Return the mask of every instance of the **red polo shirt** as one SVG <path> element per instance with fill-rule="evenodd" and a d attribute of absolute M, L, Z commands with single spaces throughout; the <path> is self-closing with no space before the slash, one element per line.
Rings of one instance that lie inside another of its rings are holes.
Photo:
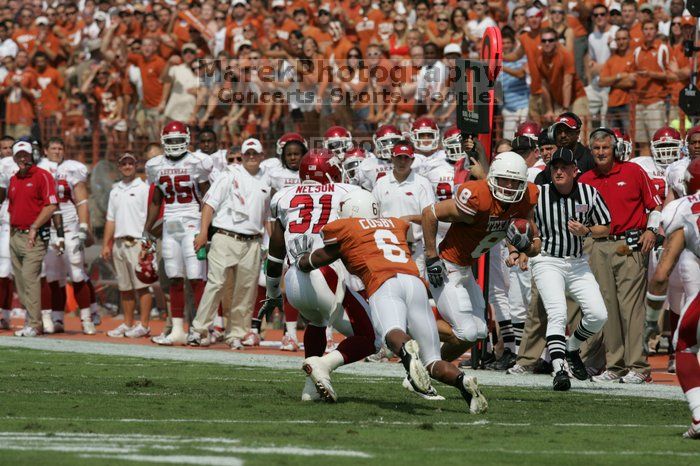
<path fill-rule="evenodd" d="M 49 172 L 32 165 L 25 175 L 15 174 L 11 179 L 8 189 L 9 211 L 11 228 L 29 229 L 44 207 L 51 204 L 57 204 L 57 200 L 55 188 L 55 180 Z"/>
<path fill-rule="evenodd" d="M 648 176 L 644 170 L 637 164 L 629 162 L 615 162 L 609 174 L 602 174 L 595 168 L 581 175 L 578 181 L 593 186 L 599 191 L 608 207 L 611 215 L 610 234 L 619 235 L 630 229 L 646 229 L 648 216 L 647 212 L 653 210 L 661 204 L 661 200 L 655 194 Z"/>

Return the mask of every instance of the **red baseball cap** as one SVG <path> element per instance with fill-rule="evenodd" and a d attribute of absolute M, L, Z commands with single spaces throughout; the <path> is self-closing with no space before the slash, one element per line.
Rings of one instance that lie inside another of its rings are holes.
<path fill-rule="evenodd" d="M 414 158 L 414 151 L 413 147 L 409 144 L 403 143 L 399 143 L 394 146 L 392 150 L 392 156 L 395 157 L 401 155 L 405 155 Z"/>

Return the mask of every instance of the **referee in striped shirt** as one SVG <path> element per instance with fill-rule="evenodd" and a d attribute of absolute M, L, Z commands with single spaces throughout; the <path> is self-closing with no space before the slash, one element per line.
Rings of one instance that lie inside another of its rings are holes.
<path fill-rule="evenodd" d="M 546 311 L 548 320 L 546 338 L 555 374 L 553 385 L 554 390 L 563 391 L 570 389 L 570 380 L 565 361 L 576 378 L 582 380 L 588 379 L 588 374 L 579 354 L 580 345 L 587 339 L 601 330 L 607 319 L 607 313 L 604 300 L 583 252 L 583 243 L 586 236 L 601 237 L 607 236 L 609 232 L 610 215 L 606 204 L 595 188 L 576 182 L 577 168 L 575 154 L 569 148 L 559 148 L 553 153 L 550 165 L 552 182 L 541 186 L 534 219 L 541 241 L 534 241 L 533 246 L 540 254 L 530 259 L 532 273 Z M 567 342 L 565 335 L 567 318 L 566 294 L 579 304 L 583 315 L 580 323 Z"/>

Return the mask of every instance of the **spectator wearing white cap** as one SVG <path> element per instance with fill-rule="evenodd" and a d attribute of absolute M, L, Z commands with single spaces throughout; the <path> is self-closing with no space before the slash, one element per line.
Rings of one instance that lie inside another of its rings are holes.
<path fill-rule="evenodd" d="M 137 276 L 135 267 L 139 262 L 141 247 L 140 238 L 145 224 L 149 192 L 149 187 L 141 178 L 136 176 L 137 157 L 129 153 L 125 153 L 118 159 L 118 168 L 123 180 L 114 185 L 110 193 L 104 233 L 104 240 L 101 255 L 104 260 L 113 259 L 120 296 L 121 306 L 124 311 L 124 322 L 107 334 L 111 337 L 124 337 L 135 338 L 147 336 L 151 332 L 148 326 L 152 300 L 149 285 L 141 282 Z M 138 297 L 141 321 L 135 324 L 134 317 L 136 306 L 135 296 Z"/>
<path fill-rule="evenodd" d="M 252 314 L 261 264 L 261 246 L 265 223 L 269 214 L 269 206 L 271 191 L 269 179 L 259 165 L 265 157 L 262 145 L 258 139 L 249 138 L 241 145 L 242 164 L 232 166 L 218 177 L 207 193 L 203 200 L 201 227 L 194 244 L 195 251 L 205 247 L 210 226 L 215 230 L 208 255 L 208 274 L 206 286 L 188 337 L 188 344 L 195 346 L 205 346 L 209 344 L 208 334 L 220 301 L 224 299 L 224 309 L 230 308 L 226 330 L 225 341 L 234 349 L 244 349 L 241 340 L 250 328 Z M 221 296 L 228 273 L 233 275 L 233 292 L 231 296 Z"/>

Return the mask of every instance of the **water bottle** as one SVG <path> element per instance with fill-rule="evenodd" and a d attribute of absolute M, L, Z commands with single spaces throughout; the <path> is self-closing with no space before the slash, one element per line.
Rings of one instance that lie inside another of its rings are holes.
<path fill-rule="evenodd" d="M 204 260 L 206 260 L 207 256 L 206 245 L 205 246 L 198 250 L 196 254 L 196 258 L 201 261 Z M 197 237 L 197 234 L 194 234 L 195 238 Z"/>

